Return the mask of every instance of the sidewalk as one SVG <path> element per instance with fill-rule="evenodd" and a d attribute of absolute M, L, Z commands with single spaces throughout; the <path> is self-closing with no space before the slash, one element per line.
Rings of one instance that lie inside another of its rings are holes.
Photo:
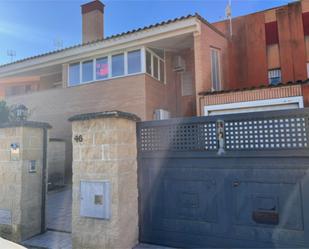
<path fill-rule="evenodd" d="M 49 249 L 72 249 L 71 233 L 56 232 L 52 231 L 47 231 L 47 232 L 41 235 L 36 236 L 30 239 L 23 242 L 22 244 L 28 248 Z"/>
<path fill-rule="evenodd" d="M 72 226 L 71 222 L 72 218 L 72 191 L 71 187 L 69 187 L 62 190 L 57 191 L 48 193 L 47 210 L 46 208 L 47 216 L 47 229 L 58 231 L 71 232 L 72 230 Z"/>
<path fill-rule="evenodd" d="M 44 234 L 38 235 L 30 239 L 23 242 L 23 245 L 30 249 L 72 249 L 72 244 L 71 235 L 72 227 L 71 223 L 72 215 L 72 192 L 71 188 L 66 188 L 58 191 L 48 193 L 48 197 L 46 210 L 47 214 L 47 227 L 48 231 Z"/>

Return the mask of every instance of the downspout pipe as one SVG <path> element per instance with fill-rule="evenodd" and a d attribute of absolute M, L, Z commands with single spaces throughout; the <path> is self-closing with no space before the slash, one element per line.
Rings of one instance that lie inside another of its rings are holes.
<path fill-rule="evenodd" d="M 45 128 L 43 130 L 43 156 L 42 175 L 42 196 L 41 215 L 41 233 L 47 232 L 46 231 L 46 207 L 47 183 L 47 156 L 48 136 L 48 130 L 49 129 Z"/>

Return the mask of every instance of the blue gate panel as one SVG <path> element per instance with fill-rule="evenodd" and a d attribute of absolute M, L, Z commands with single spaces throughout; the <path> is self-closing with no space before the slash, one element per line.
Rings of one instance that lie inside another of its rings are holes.
<path fill-rule="evenodd" d="M 302 181 L 308 180 L 306 170 L 286 170 L 283 175 L 282 170 L 256 170 L 253 176 L 249 170 L 224 170 L 185 168 L 187 162 L 183 161 L 184 167 L 161 169 L 159 174 L 155 174 L 154 167 L 150 167 L 140 175 L 148 175 L 148 180 L 140 179 L 148 182 L 149 195 L 141 191 L 141 221 L 141 238 L 143 242 L 160 243 L 172 246 L 177 246 L 180 238 L 191 236 L 202 236 L 199 240 L 193 242 L 198 246 L 213 246 L 208 239 L 202 240 L 203 236 L 211 236 L 218 238 L 231 240 L 230 246 L 238 246 L 245 247 L 266 244 L 269 248 L 275 245 L 308 246 L 306 239 L 308 232 L 304 230 L 304 207 L 309 204 L 304 203 L 304 194 L 308 196 L 308 189 L 302 188 Z M 180 237 L 173 241 L 173 233 L 178 233 Z M 243 240 L 242 245 L 238 245 L 236 240 Z M 222 248 L 222 242 L 218 242 L 217 246 Z M 162 235 L 167 239 L 157 240 Z M 271 172 L 271 180 L 267 171 Z"/>
<path fill-rule="evenodd" d="M 184 248 L 309 248 L 309 151 L 307 143 L 309 136 L 309 109 L 299 111 L 275 112 L 254 114 L 228 115 L 219 117 L 172 120 L 157 122 L 140 122 L 137 127 L 139 146 L 139 196 L 140 238 L 141 242 Z M 217 119 L 225 123 L 224 127 L 226 136 L 225 152 L 218 154 L 218 144 L 216 140 L 216 130 Z"/>

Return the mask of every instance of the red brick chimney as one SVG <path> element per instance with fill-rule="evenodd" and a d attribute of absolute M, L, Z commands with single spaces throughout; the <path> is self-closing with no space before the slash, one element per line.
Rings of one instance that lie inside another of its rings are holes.
<path fill-rule="evenodd" d="M 82 42 L 85 43 L 91 42 L 103 39 L 104 37 L 104 5 L 101 1 L 97 0 L 94 0 L 94 1 L 81 5 L 82 19 Z"/>

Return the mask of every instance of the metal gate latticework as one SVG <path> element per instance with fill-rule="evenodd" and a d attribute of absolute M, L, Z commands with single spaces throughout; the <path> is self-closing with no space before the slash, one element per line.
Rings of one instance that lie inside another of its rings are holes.
<path fill-rule="evenodd" d="M 308 114 L 295 111 L 296 113 L 277 111 L 279 112 L 259 113 L 247 115 L 246 114 L 240 115 L 227 115 L 225 118 L 226 150 L 232 150 L 281 149 L 302 148 L 308 148 Z M 202 117 L 198 118 L 168 121 L 162 121 L 155 126 L 156 122 L 149 123 L 149 125 L 143 126 L 139 129 L 140 147 L 141 151 L 198 151 L 202 150 L 211 151 L 218 150 L 216 128 L 216 121 L 220 118 L 212 117 Z"/>

